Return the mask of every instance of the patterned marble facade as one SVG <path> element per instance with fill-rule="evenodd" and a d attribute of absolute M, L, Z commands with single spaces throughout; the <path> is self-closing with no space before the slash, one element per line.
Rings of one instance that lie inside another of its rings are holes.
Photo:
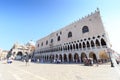
<path fill-rule="evenodd" d="M 24 59 L 25 56 L 28 55 L 31 57 L 35 49 L 35 45 L 34 42 L 30 41 L 31 42 L 26 43 L 28 44 L 22 45 L 18 43 L 15 43 L 11 49 L 10 51 L 11 57 L 12 57 L 17 60 L 21 60 Z"/>
<path fill-rule="evenodd" d="M 7 57 L 7 55 L 9 51 L 0 49 L 0 60 L 5 60 Z"/>
<path fill-rule="evenodd" d="M 39 61 L 48 62 L 53 62 L 55 60 L 59 60 L 64 63 L 65 62 L 83 62 L 83 59 L 86 58 L 92 58 L 94 62 L 98 60 L 98 59 L 102 59 L 107 60 L 109 59 L 109 55 L 107 51 L 110 46 L 109 40 L 103 24 L 101 19 L 100 12 L 97 8 L 94 13 L 92 13 L 87 16 L 83 17 L 83 18 L 76 21 L 66 26 L 61 29 L 60 29 L 55 32 L 54 32 L 43 38 L 38 40 L 36 43 L 35 47 L 34 58 L 41 60 Z"/>

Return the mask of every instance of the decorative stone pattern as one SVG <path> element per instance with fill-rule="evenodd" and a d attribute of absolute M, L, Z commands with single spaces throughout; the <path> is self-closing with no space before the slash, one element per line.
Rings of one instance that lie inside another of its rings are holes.
<path fill-rule="evenodd" d="M 107 35 L 102 22 L 100 15 L 100 11 L 98 9 L 93 13 L 90 14 L 90 15 L 83 17 L 85 18 L 80 19 L 65 27 L 55 32 L 54 32 L 43 38 L 38 40 L 36 43 L 35 47 L 34 58 L 41 60 L 39 61 L 48 62 L 53 62 L 55 60 L 60 60 L 62 62 L 83 62 L 84 58 L 92 58 L 95 63 L 98 59 L 108 60 L 109 58 L 109 56 L 107 52 L 107 48 L 108 48 L 110 43 L 109 42 L 108 35 Z"/>

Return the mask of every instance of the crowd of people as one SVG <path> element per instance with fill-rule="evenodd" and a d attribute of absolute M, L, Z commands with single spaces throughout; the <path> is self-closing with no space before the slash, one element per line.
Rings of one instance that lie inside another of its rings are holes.
<path fill-rule="evenodd" d="M 87 66 L 93 66 L 93 59 L 91 58 L 87 59 L 89 58 L 84 58 L 83 61 L 84 65 Z"/>

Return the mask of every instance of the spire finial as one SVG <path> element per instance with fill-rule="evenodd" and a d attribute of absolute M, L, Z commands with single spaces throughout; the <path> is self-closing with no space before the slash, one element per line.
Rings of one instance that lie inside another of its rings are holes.
<path fill-rule="evenodd" d="M 99 11 L 99 8 L 97 6 L 97 11 Z"/>

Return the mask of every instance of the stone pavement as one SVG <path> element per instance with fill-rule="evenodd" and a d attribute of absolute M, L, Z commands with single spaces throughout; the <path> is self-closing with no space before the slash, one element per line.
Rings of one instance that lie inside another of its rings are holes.
<path fill-rule="evenodd" d="M 96 66 L 84 66 L 81 64 L 47 64 L 33 63 L 29 63 L 29 64 L 27 67 L 24 62 L 14 61 L 13 64 L 0 64 L 1 67 L 2 65 L 2 68 L 0 70 L 0 78 L 1 78 L 0 80 L 2 80 L 3 77 L 3 80 L 120 80 L 120 77 L 116 70 L 116 68 L 111 68 L 109 64 L 102 65 Z M 5 78 L 7 77 L 11 77 L 9 79 Z M 6 74 L 6 77 L 2 75 L 5 74 Z M 2 69 L 3 67 L 4 69 L 4 70 Z M 2 73 L 3 72 L 5 73 Z"/>

